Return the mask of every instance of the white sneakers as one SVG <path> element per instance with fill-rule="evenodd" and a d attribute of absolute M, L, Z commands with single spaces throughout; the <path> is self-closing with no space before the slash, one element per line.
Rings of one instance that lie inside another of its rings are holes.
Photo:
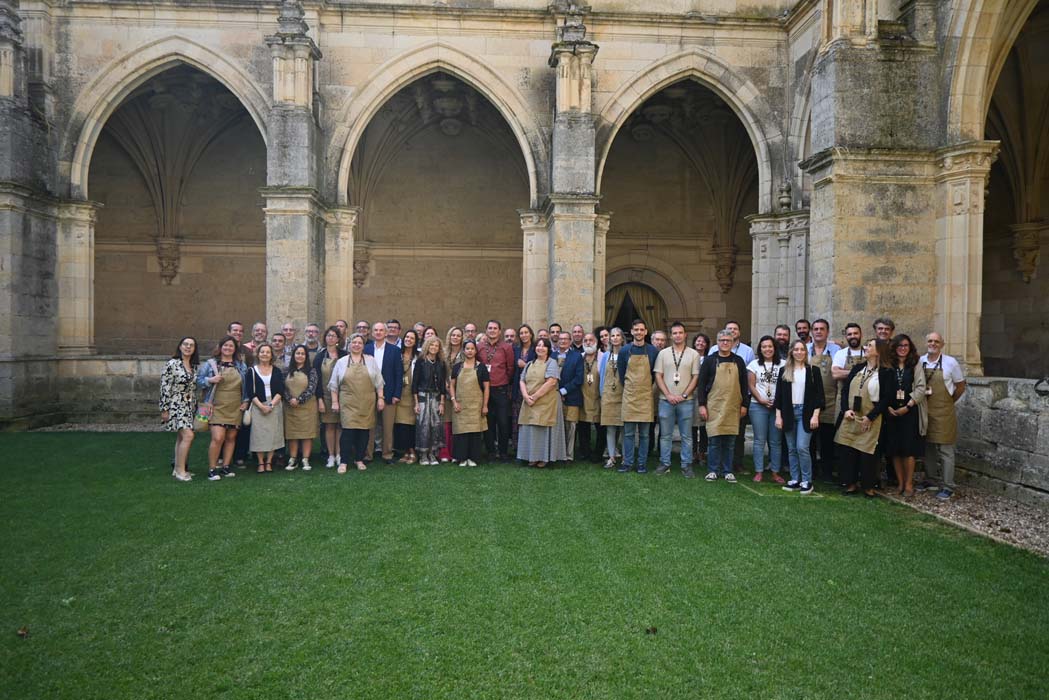
<path fill-rule="evenodd" d="M 286 471 L 294 471 L 296 468 L 296 458 L 289 458 L 288 462 L 285 468 Z"/>
<path fill-rule="evenodd" d="M 303 458 L 301 463 L 303 472 L 304 471 L 310 471 L 312 468 L 307 458 Z"/>
<path fill-rule="evenodd" d="M 326 468 L 331 468 L 335 467 L 337 463 L 336 460 L 336 456 L 330 454 L 325 465 Z"/>

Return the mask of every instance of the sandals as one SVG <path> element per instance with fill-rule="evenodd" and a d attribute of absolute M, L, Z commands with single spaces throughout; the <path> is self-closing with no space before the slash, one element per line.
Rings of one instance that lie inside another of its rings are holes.
<path fill-rule="evenodd" d="M 265 473 L 265 465 L 264 463 L 260 463 L 257 468 L 257 473 L 260 474 Z"/>
<path fill-rule="evenodd" d="M 347 465 L 343 464 L 340 464 L 337 469 L 337 473 L 340 474 L 345 474 L 347 470 Z"/>
<path fill-rule="evenodd" d="M 271 462 L 267 462 L 266 464 L 265 462 L 265 472 L 268 472 L 266 473 L 272 472 L 272 464 Z"/>
<path fill-rule="evenodd" d="M 367 468 L 366 464 L 362 461 L 358 461 L 357 463 L 356 461 L 356 467 L 358 471 L 365 471 Z"/>

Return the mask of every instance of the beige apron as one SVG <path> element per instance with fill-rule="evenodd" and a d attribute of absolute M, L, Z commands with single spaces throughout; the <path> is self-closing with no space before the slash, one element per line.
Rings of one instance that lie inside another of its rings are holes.
<path fill-rule="evenodd" d="M 601 401 L 598 372 L 599 368 L 596 353 L 593 360 L 589 363 L 584 356 L 584 373 L 582 389 L 583 397 L 583 408 L 581 416 L 582 421 L 590 423 L 600 423 Z"/>
<path fill-rule="evenodd" d="M 817 356 L 809 356 L 809 365 L 818 368 L 821 375 L 825 404 L 825 408 L 820 413 L 820 424 L 832 424 L 836 422 L 837 413 L 835 409 L 837 397 L 837 384 L 832 375 L 832 356 L 825 352 Z"/>
<path fill-rule="evenodd" d="M 622 404 L 622 421 L 627 422 L 636 422 L 649 423 L 654 421 L 654 409 L 652 389 L 653 382 L 651 364 L 647 354 L 630 355 L 623 389 Z"/>
<path fill-rule="evenodd" d="M 622 426 L 622 388 L 619 377 L 617 365 L 611 356 L 606 363 L 604 381 L 604 387 L 600 397 L 600 421 L 602 426 Z"/>
<path fill-rule="evenodd" d="M 321 423 L 328 424 L 339 424 L 339 416 L 338 412 L 331 411 L 330 406 L 331 402 L 328 387 L 331 378 L 332 368 L 337 360 L 333 360 L 327 354 L 327 349 L 320 351 L 326 353 L 322 362 L 320 374 L 320 385 L 322 389 L 322 403 L 325 409 L 324 413 L 320 414 Z"/>
<path fill-rule="evenodd" d="M 396 405 L 394 423 L 404 425 L 414 425 L 416 421 L 415 410 L 415 397 L 411 390 L 411 386 L 414 372 L 414 362 L 410 359 L 405 359 L 402 354 L 403 386 L 400 400 Z"/>
<path fill-rule="evenodd" d="M 210 425 L 231 425 L 238 428 L 241 424 L 243 412 L 239 409 L 242 402 L 242 378 L 239 371 L 234 367 L 219 368 L 223 381 L 217 384 L 215 390 L 213 398 L 213 414 L 210 420 Z"/>
<path fill-rule="evenodd" d="M 926 437 L 926 442 L 943 445 L 954 445 L 957 440 L 957 420 L 953 398 L 948 394 L 944 380 L 942 367 L 925 367 L 926 386 L 931 389 L 931 393 L 926 396 L 926 401 L 928 413 L 928 423 Z"/>
<path fill-rule="evenodd" d="M 298 406 L 291 406 L 289 402 L 284 410 L 285 422 L 285 438 L 289 440 L 304 439 L 315 439 L 318 434 L 318 414 L 316 398 L 312 396 Z M 298 371 L 286 379 L 286 385 L 289 395 L 296 398 L 306 390 L 309 384 L 308 375 L 303 371 Z"/>
<path fill-rule="evenodd" d="M 377 409 L 377 393 L 364 361 L 360 363 L 348 362 L 346 371 L 339 386 L 338 398 L 340 409 L 340 421 L 343 428 L 352 429 L 370 429 L 375 426 Z"/>
<path fill-rule="evenodd" d="M 861 385 L 863 371 L 854 375 L 848 389 L 848 404 L 850 411 L 856 396 L 861 396 L 861 412 L 856 420 L 842 420 L 835 437 L 836 443 L 848 446 L 867 454 L 874 454 L 877 447 L 881 430 L 882 419 L 880 415 L 874 420 L 867 432 L 862 432 L 860 418 L 869 413 L 875 407 L 866 388 L 866 384 Z M 880 387 L 880 391 L 884 391 L 885 387 Z"/>
<path fill-rule="evenodd" d="M 477 379 L 476 367 L 467 368 L 463 366 L 456 380 L 456 398 L 460 405 L 461 410 L 457 413 L 453 410 L 453 434 L 479 433 L 487 430 L 487 418 L 482 414 L 483 394 Z"/>
<path fill-rule="evenodd" d="M 530 407 L 527 402 L 522 402 L 518 420 L 518 425 L 531 425 L 552 427 L 556 424 L 557 410 L 557 403 L 560 399 L 559 393 L 555 390 L 544 395 Z M 534 395 L 546 381 L 546 365 L 537 360 L 527 364 L 523 374 L 523 379 L 529 395 Z"/>
<path fill-rule="evenodd" d="M 717 363 L 713 385 L 707 397 L 707 405 L 708 418 L 706 426 L 708 437 L 727 436 L 739 435 L 740 419 L 740 410 L 742 406 L 738 368 L 733 361 Z"/>
<path fill-rule="evenodd" d="M 442 419 L 443 423 L 451 423 L 453 419 L 454 408 L 449 397 L 446 395 L 441 397 L 441 401 L 444 408 Z M 461 350 L 453 356 L 449 355 L 448 361 L 445 363 L 446 377 L 450 379 L 453 367 L 458 363 L 463 361 L 464 357 Z"/>

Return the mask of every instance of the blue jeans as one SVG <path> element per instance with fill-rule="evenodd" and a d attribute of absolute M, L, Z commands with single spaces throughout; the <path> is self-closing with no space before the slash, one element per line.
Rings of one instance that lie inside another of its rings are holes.
<path fill-rule="evenodd" d="M 753 458 L 756 475 L 762 473 L 765 468 L 765 449 L 767 444 L 769 452 L 768 468 L 777 473 L 780 469 L 781 457 L 782 431 L 775 426 L 775 409 L 767 407 L 752 399 L 748 413 L 753 431 Z"/>
<path fill-rule="evenodd" d="M 803 405 L 794 403 L 793 407 L 794 417 L 794 424 L 789 426 L 785 425 L 791 478 L 792 481 L 811 483 L 812 477 L 812 462 L 810 449 L 811 433 L 805 431 L 804 426 Z"/>
<path fill-rule="evenodd" d="M 712 472 L 726 475 L 732 472 L 733 459 L 736 437 L 735 435 L 724 435 L 720 436 L 710 436 L 708 439 L 708 469 Z"/>
<path fill-rule="evenodd" d="M 629 467 L 645 465 L 649 449 L 649 429 L 650 423 L 632 422 L 624 422 L 623 452 L 623 465 Z M 637 458 L 635 462 L 635 443 L 638 447 Z"/>
<path fill-rule="evenodd" d="M 680 452 L 682 469 L 690 468 L 692 460 L 692 441 L 691 430 L 695 402 L 688 400 L 683 401 L 675 405 L 670 404 L 665 398 L 660 398 L 658 405 L 660 432 L 659 444 L 660 448 L 660 463 L 667 466 L 671 465 L 673 429 L 676 423 L 680 434 L 681 444 Z"/>

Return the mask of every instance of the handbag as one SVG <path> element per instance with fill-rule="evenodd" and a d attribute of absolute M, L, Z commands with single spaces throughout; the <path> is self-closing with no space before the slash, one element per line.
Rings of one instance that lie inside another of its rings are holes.
<path fill-rule="evenodd" d="M 194 431 L 208 431 L 210 419 L 213 414 L 214 407 L 213 400 L 215 389 L 214 384 L 207 392 L 205 400 L 199 403 L 194 418 Z M 208 362 L 213 363 L 213 359 Z"/>
<path fill-rule="evenodd" d="M 252 410 L 253 406 L 249 405 L 248 409 L 244 413 L 242 419 L 242 425 L 250 428 L 252 421 Z"/>

